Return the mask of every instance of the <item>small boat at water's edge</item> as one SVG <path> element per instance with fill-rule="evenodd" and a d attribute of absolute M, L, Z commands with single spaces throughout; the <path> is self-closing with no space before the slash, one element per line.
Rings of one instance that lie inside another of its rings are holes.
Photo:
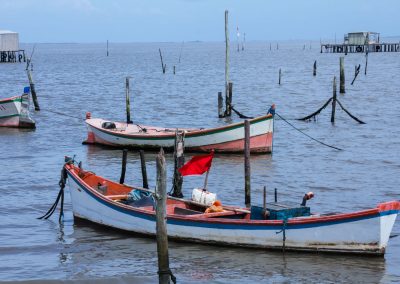
<path fill-rule="evenodd" d="M 88 137 L 84 144 L 100 144 L 109 146 L 139 148 L 153 150 L 158 150 L 162 147 L 166 150 L 172 151 L 174 148 L 176 128 L 167 128 L 148 126 L 122 122 L 116 122 L 93 118 L 88 115 L 86 121 L 88 129 Z M 206 129 L 189 129 L 179 128 L 180 131 L 184 131 L 185 139 L 185 151 L 198 152 L 208 152 L 212 150 L 222 153 L 239 153 L 244 151 L 244 122 L 240 122 L 225 126 Z M 274 118 L 273 114 L 268 114 L 250 120 L 250 151 L 253 153 L 271 153 L 273 146 L 273 126 Z"/>
<path fill-rule="evenodd" d="M 268 217 L 255 206 L 250 211 L 245 208 L 226 206 L 222 212 L 206 213 L 207 206 L 188 200 L 168 197 L 167 204 L 167 214 L 168 236 L 172 239 L 237 246 L 260 247 L 258 248 L 330 252 L 379 255 L 383 255 L 387 246 L 391 232 L 400 208 L 400 201 L 393 201 L 379 204 L 376 208 L 348 213 L 338 213 L 319 215 L 309 213 L 302 216 L 280 219 L 272 214 Z M 69 163 L 64 166 L 68 179 L 74 217 L 87 220 L 114 228 L 147 235 L 156 235 L 156 221 L 154 204 L 143 202 L 132 204 L 125 202 L 128 195 L 132 190 L 145 191 L 136 188 L 110 181 Z M 271 208 L 281 207 L 278 203 L 269 204 Z M 306 213 L 309 208 L 302 206 L 300 209 Z M 292 212 L 297 208 L 287 208 Z"/>
<path fill-rule="evenodd" d="M 0 127 L 5 127 L 28 128 L 35 128 L 35 121 L 31 118 L 29 110 L 29 96 L 30 88 L 25 86 L 24 90 L 24 94 L 20 96 L 15 96 L 10 98 L 2 99 L 0 101 Z"/>

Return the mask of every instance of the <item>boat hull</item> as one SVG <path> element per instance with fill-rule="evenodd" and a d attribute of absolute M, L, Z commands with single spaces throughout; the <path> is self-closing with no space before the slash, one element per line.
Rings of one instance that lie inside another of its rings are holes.
<path fill-rule="evenodd" d="M 342 214 L 330 216 L 318 217 L 295 218 L 286 222 L 279 220 L 255 220 L 212 218 L 196 218 L 185 216 L 168 215 L 167 219 L 168 229 L 168 236 L 173 239 L 235 246 L 239 246 L 286 250 L 334 252 L 360 254 L 383 255 L 389 239 L 390 234 L 400 207 L 399 202 L 381 203 L 377 208 L 348 214 Z M 74 216 L 83 219 L 99 224 L 131 232 L 148 235 L 155 235 L 156 231 L 155 215 L 139 208 L 136 208 L 113 201 L 98 193 L 83 182 L 75 173 L 68 171 L 70 190 Z"/>
<path fill-rule="evenodd" d="M 6 99 L 0 101 L 0 127 L 4 127 L 27 128 L 35 128 L 35 121 L 31 118 L 29 114 L 28 103 L 27 104 L 28 98 L 27 94 L 26 95 L 18 96 Z"/>
<path fill-rule="evenodd" d="M 102 124 L 108 121 L 100 119 L 87 119 L 88 137 L 84 144 L 98 144 L 115 147 L 124 147 L 157 150 L 162 147 L 168 151 L 174 150 L 175 129 L 170 129 L 132 124 L 113 122 L 117 125 L 115 130 L 103 129 Z M 244 151 L 244 123 L 242 122 L 226 126 L 209 129 L 179 129 L 185 131 L 185 151 L 198 152 L 208 152 L 212 150 L 222 153 L 240 153 Z M 250 120 L 250 151 L 253 153 L 271 153 L 273 146 L 273 115 L 269 115 Z"/>

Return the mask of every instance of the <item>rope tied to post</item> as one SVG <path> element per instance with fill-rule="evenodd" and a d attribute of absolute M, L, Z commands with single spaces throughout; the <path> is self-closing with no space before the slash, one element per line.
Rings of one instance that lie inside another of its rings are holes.
<path fill-rule="evenodd" d="M 176 278 L 173 274 L 171 270 L 169 269 L 165 270 L 158 270 L 158 274 L 161 275 L 170 275 L 171 281 L 175 284 L 177 283 Z"/>

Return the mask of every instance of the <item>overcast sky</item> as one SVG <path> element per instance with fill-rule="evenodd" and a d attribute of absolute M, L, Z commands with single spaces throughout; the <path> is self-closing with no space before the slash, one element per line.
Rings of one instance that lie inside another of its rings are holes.
<path fill-rule="evenodd" d="M 307 40 L 332 39 L 337 35 L 338 40 L 342 40 L 344 33 L 355 31 L 373 31 L 380 32 L 382 36 L 396 36 L 400 34 L 400 23 L 399 18 L 400 0 L 141 0 L 0 0 L 0 28 L 20 32 L 20 42 L 103 42 L 107 39 L 114 42 L 185 41 L 199 40 L 204 41 L 224 41 L 224 10 L 229 9 L 229 25 L 231 37 L 236 36 L 236 29 L 238 25 L 241 32 L 246 32 L 246 40 L 290 40 L 294 39 Z"/>

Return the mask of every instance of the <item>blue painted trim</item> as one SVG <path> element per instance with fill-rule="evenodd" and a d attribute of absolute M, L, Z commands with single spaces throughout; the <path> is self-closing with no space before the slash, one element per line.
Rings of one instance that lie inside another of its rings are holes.
<path fill-rule="evenodd" d="M 282 230 L 282 224 L 273 225 L 269 224 L 262 225 L 258 224 L 244 223 L 238 224 L 234 223 L 230 224 L 222 223 L 205 222 L 201 220 L 189 220 L 171 219 L 167 219 L 167 224 L 174 225 L 219 229 L 251 230 Z M 286 230 L 293 229 L 303 229 L 315 227 L 320 227 L 352 222 L 369 219 L 376 218 L 387 215 L 398 214 L 399 210 L 389 210 L 366 216 L 355 217 L 339 220 L 341 221 L 323 221 L 305 224 L 286 224 Z M 116 205 L 102 199 L 94 194 L 83 184 L 77 179 L 67 170 L 68 176 L 74 180 L 82 189 L 92 197 L 104 205 L 125 214 L 155 222 L 155 215 L 127 209 Z"/>

